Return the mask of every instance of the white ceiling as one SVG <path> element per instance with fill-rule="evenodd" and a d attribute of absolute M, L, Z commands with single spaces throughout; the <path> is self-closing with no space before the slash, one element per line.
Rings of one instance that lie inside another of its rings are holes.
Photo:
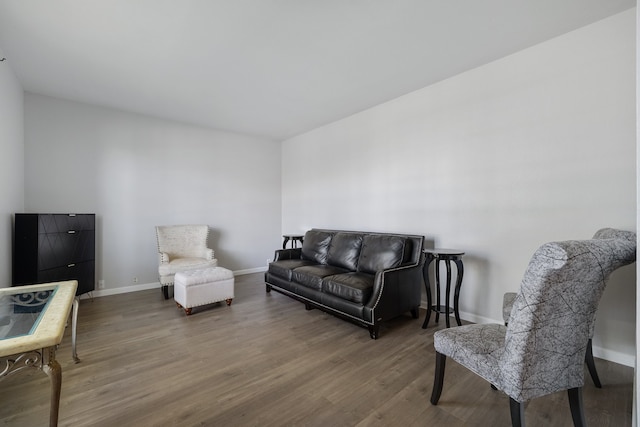
<path fill-rule="evenodd" d="M 26 91 L 222 129 L 282 140 L 360 111 L 635 6 L 636 0 L 104 0 L 0 0 L 0 53 L 18 77 Z"/>

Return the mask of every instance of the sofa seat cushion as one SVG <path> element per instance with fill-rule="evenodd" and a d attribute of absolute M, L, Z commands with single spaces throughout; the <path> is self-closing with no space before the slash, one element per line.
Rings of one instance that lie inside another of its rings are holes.
<path fill-rule="evenodd" d="M 400 236 L 376 235 L 364 235 L 360 256 L 358 262 L 358 271 L 361 272 L 374 274 L 378 271 L 399 267 L 405 258 L 405 245 L 406 239 Z"/>
<path fill-rule="evenodd" d="M 270 263 L 268 267 L 268 271 L 275 276 L 291 281 L 292 277 L 292 273 L 294 269 L 305 266 L 314 264 L 315 263 L 309 260 L 294 259 L 292 260 L 281 260 Z"/>
<path fill-rule="evenodd" d="M 324 279 L 322 285 L 324 292 L 357 303 L 363 304 L 370 300 L 372 294 L 375 275 L 366 273 L 351 272 L 343 274 L 329 276 Z"/>
<path fill-rule="evenodd" d="M 344 273 L 349 271 L 342 268 L 326 265 L 310 265 L 297 268 L 292 272 L 292 281 L 304 286 L 317 290 L 322 290 L 322 282 L 324 277 Z"/>

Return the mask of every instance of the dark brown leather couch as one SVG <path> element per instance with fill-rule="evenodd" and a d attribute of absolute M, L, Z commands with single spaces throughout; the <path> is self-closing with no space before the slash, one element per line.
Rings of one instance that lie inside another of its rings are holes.
<path fill-rule="evenodd" d="M 311 229 L 306 234 L 301 248 L 276 250 L 274 261 L 270 263 L 265 274 L 266 292 L 274 290 L 303 302 L 307 309 L 318 308 L 368 327 L 372 339 L 377 339 L 381 322 L 409 312 L 417 319 L 423 285 L 422 270 L 422 252 L 424 236 L 414 235 L 318 229 Z"/>

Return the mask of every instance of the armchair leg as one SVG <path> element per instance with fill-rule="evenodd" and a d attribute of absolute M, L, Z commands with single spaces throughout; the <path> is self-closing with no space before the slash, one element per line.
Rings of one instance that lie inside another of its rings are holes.
<path fill-rule="evenodd" d="M 602 388 L 602 385 L 599 379 L 594 360 L 593 356 L 592 347 L 592 341 L 590 338 L 588 341 L 585 357 L 585 361 L 587 365 L 590 374 L 594 383 L 597 388 Z"/>
<path fill-rule="evenodd" d="M 518 402 L 512 398 L 510 398 L 510 409 L 512 424 L 513 427 L 525 427 L 524 411 L 525 413 L 524 402 Z"/>
<path fill-rule="evenodd" d="M 586 426 L 586 422 L 584 416 L 584 408 L 582 394 L 582 388 L 580 387 L 568 389 L 568 394 L 570 407 L 573 421 L 575 427 L 581 427 Z"/>
<path fill-rule="evenodd" d="M 431 397 L 430 401 L 433 405 L 437 405 L 443 388 L 444 375 L 445 371 L 446 360 L 446 356 L 436 351 L 436 363 L 435 370 L 434 383 Z"/>
<path fill-rule="evenodd" d="M 169 299 L 168 286 L 169 285 L 163 285 L 162 288 L 162 290 L 164 297 L 165 300 Z"/>

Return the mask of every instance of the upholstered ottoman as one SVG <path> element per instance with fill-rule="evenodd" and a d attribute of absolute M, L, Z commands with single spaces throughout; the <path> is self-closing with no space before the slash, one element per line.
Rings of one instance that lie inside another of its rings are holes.
<path fill-rule="evenodd" d="M 175 274 L 174 287 L 174 298 L 178 306 L 184 309 L 187 315 L 191 314 L 192 308 L 221 301 L 226 301 L 227 305 L 230 305 L 234 296 L 234 277 L 232 271 L 221 267 L 213 267 L 209 268 L 179 272 Z"/>

